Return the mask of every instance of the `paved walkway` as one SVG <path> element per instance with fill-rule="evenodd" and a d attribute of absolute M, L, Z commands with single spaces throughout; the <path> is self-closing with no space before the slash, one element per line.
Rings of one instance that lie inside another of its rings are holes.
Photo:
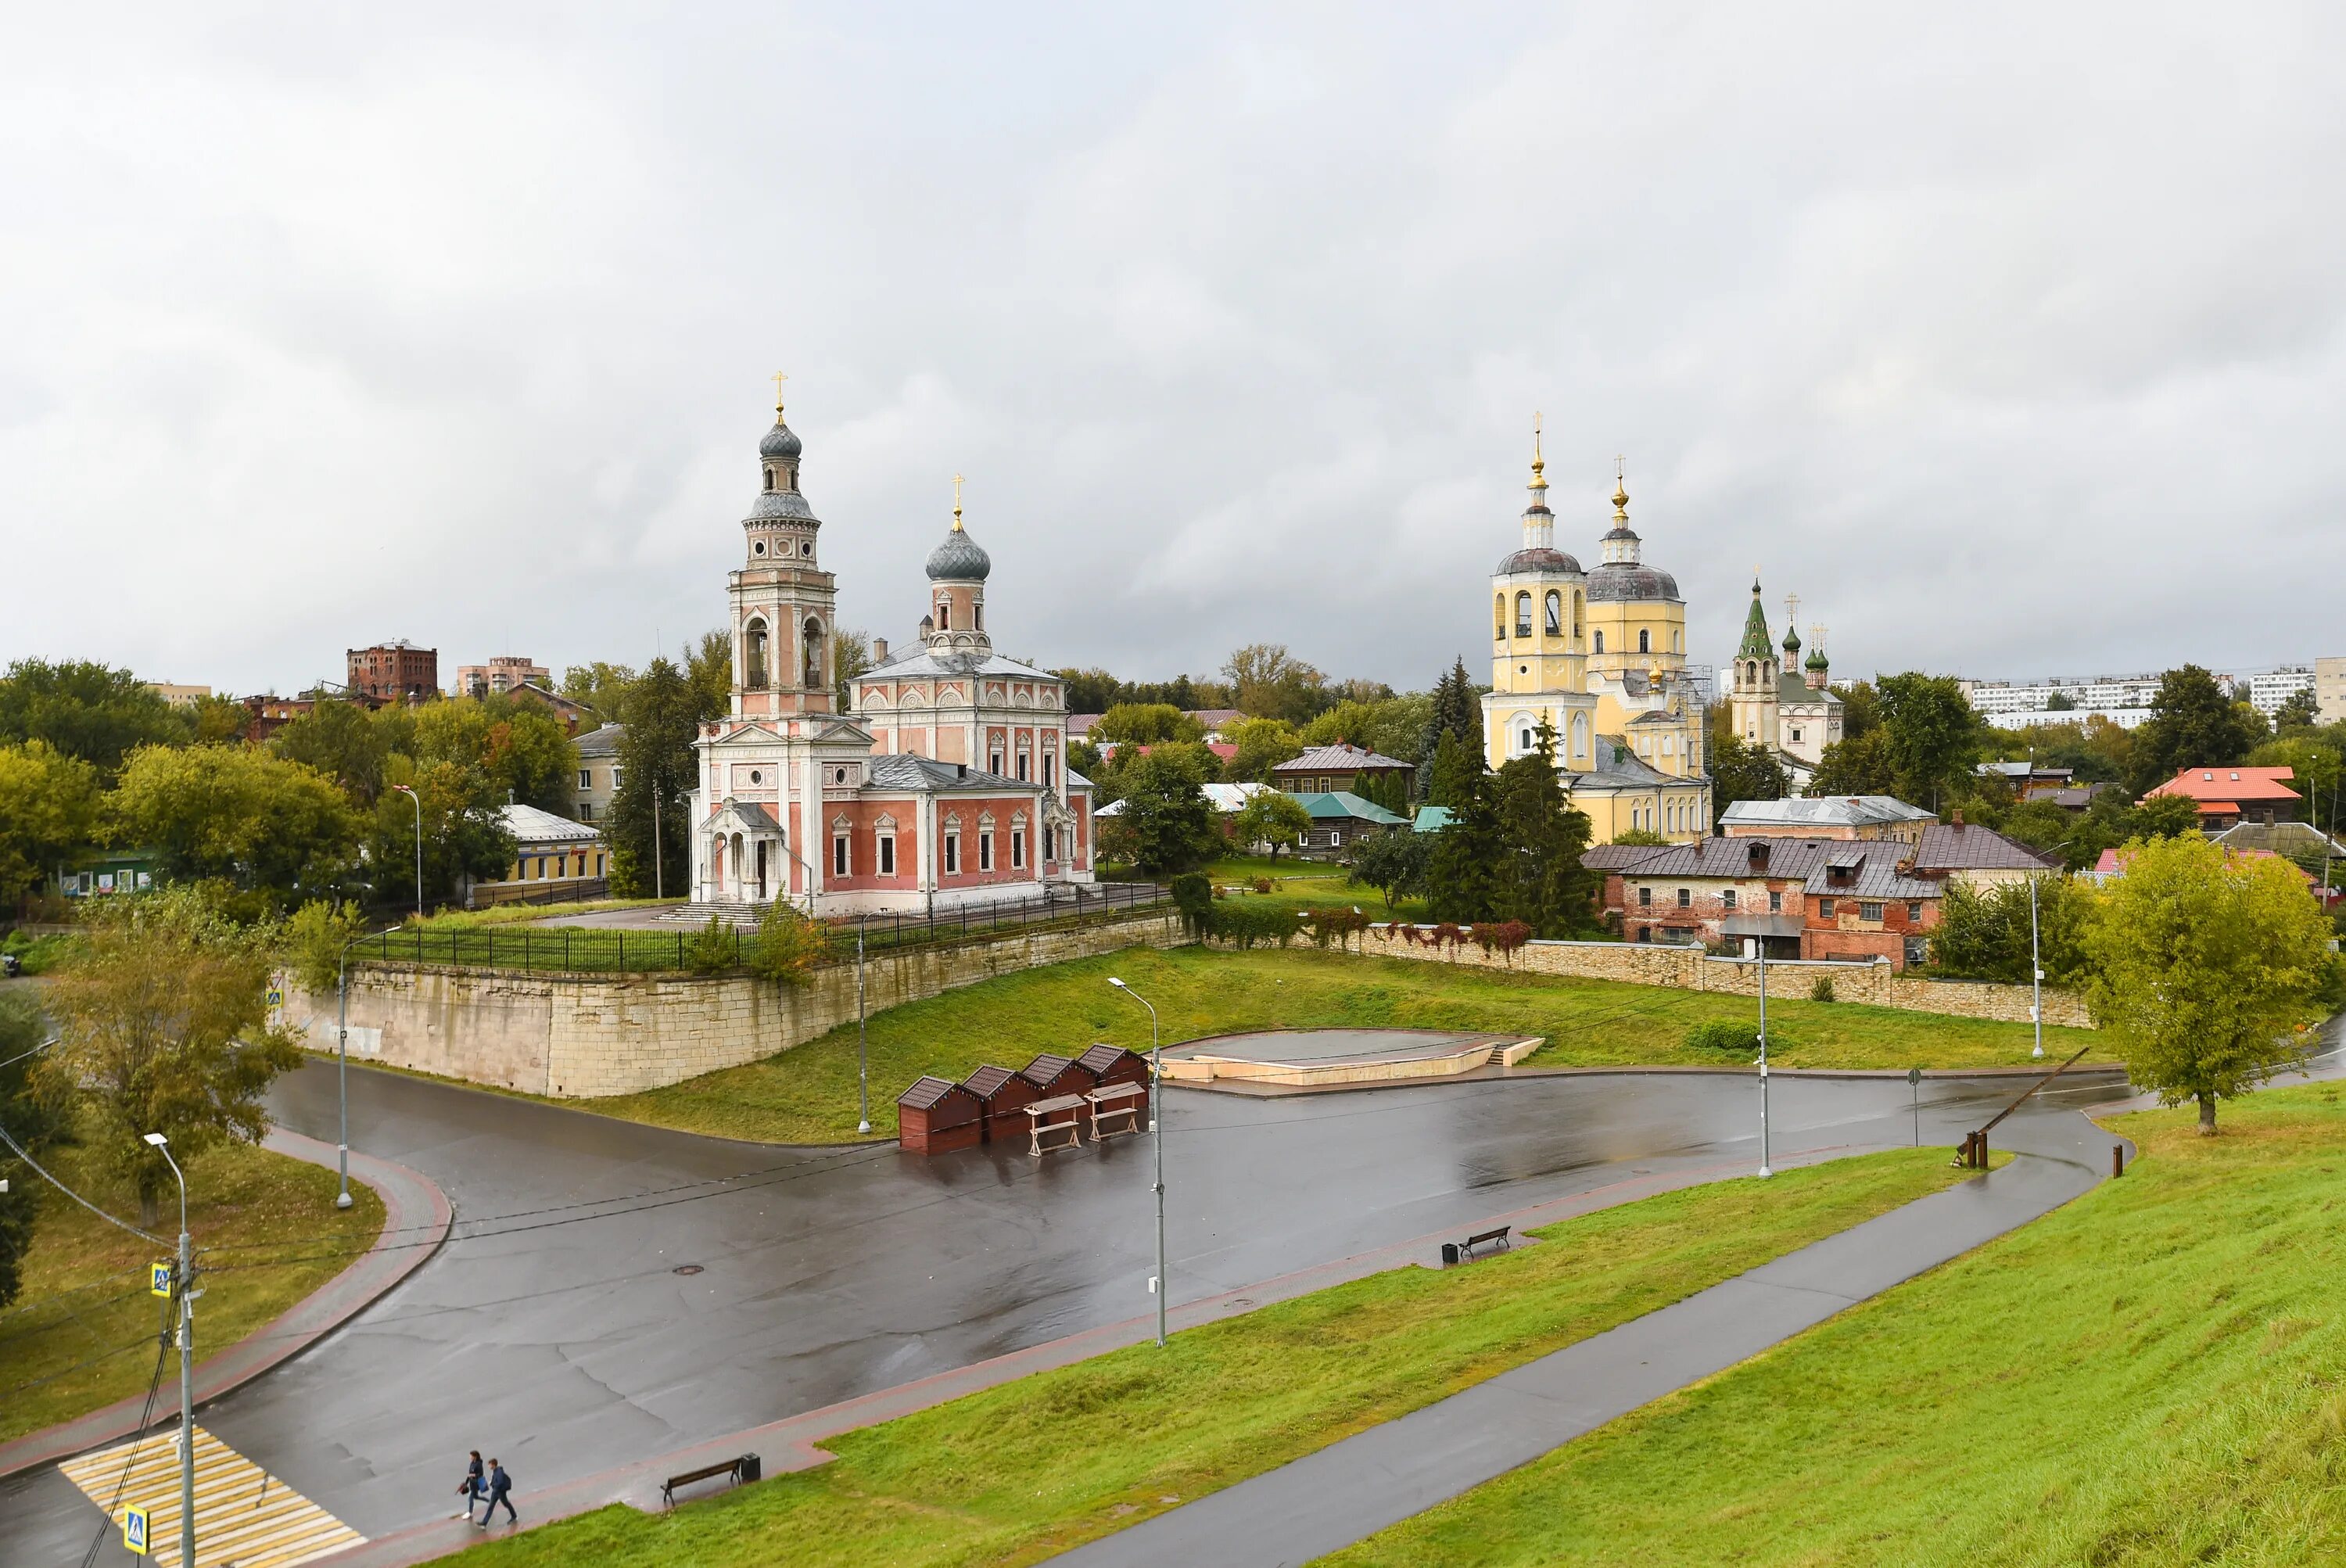
<path fill-rule="evenodd" d="M 1221 1568 L 1265 1568 L 1311 1562 L 1487 1481 L 1663 1395 L 1718 1373 L 1858 1303 L 2037 1217 L 2092 1187 L 2108 1169 L 2111 1137 L 2079 1115 L 2005 1124 L 2024 1151 L 2009 1166 L 1877 1217 L 1680 1301 L 1310 1455 L 1078 1548 L 1054 1560 L 1078 1568 L 1210 1562 Z"/>
<path fill-rule="evenodd" d="M 376 1192 L 385 1204 L 385 1226 L 368 1252 L 268 1325 L 197 1363 L 194 1393 L 199 1404 L 216 1399 L 302 1351 L 392 1288 L 431 1257 L 454 1220 L 450 1200 L 433 1181 L 407 1166 L 353 1152 L 350 1157 L 351 1177 Z M 0 1444 L 0 1477 L 50 1463 L 135 1433 L 145 1400 L 140 1396 L 125 1399 L 86 1416 Z M 263 1138 L 264 1148 L 332 1169 L 337 1164 L 337 1146 L 277 1127 Z M 195 1342 L 201 1349 L 201 1308 Z"/>

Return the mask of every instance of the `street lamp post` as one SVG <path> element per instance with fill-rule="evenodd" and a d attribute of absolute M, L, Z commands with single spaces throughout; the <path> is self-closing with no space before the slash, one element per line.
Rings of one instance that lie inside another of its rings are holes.
<path fill-rule="evenodd" d="M 866 1037 L 865 972 L 865 925 L 870 916 L 867 912 L 859 916 L 857 936 L 857 961 L 859 1108 L 860 1112 L 858 1131 L 860 1135 L 869 1135 L 872 1129 L 869 1115 L 868 1062 Z"/>
<path fill-rule="evenodd" d="M 348 1185 L 347 1072 L 347 959 L 352 947 L 376 935 L 389 935 L 390 927 L 381 933 L 363 933 L 344 943 L 338 957 L 338 1075 L 339 1130 L 338 1156 L 340 1187 L 334 1206 L 339 1209 L 349 1209 L 353 1202 Z"/>
<path fill-rule="evenodd" d="M 143 1139 L 163 1156 L 178 1182 L 180 1196 L 180 1222 L 178 1250 L 177 1288 L 179 1307 L 178 1338 L 180 1364 L 181 1404 L 180 1444 L 182 1503 L 180 1541 L 182 1568 L 196 1568 L 192 1407 L 192 1274 L 190 1240 L 187 1218 L 187 1193 L 184 1175 L 169 1153 L 165 1134 L 149 1133 Z"/>
<path fill-rule="evenodd" d="M 416 790 L 407 786 L 393 785 L 393 789 L 408 794 L 414 808 L 415 824 L 415 879 L 416 915 L 420 921 L 424 916 L 424 900 L 423 840 L 420 797 Z"/>
<path fill-rule="evenodd" d="M 2029 876 L 2031 920 L 2032 1021 L 2035 1039 L 2032 1056 L 2038 1059 L 2044 1056 L 2042 1043 L 2041 983 L 2044 977 L 2039 952 L 2038 888 L 2041 873 L 2032 872 Z M 2064 849 L 2072 840 L 2063 840 L 2049 853 Z"/>
<path fill-rule="evenodd" d="M 1148 1009 L 1152 1023 L 1150 1125 L 1155 1160 L 1154 1186 L 1157 1228 L 1157 1275 L 1154 1292 L 1157 1298 L 1157 1346 L 1163 1349 L 1167 1339 L 1168 1296 L 1169 1292 L 1166 1254 L 1165 1191 L 1162 1150 L 1163 1114 L 1160 1030 L 1155 1008 L 1119 978 L 1110 977 L 1109 983 Z"/>
<path fill-rule="evenodd" d="M 1761 1158 L 1758 1175 L 1762 1177 L 1771 1177 L 1769 1115 L 1769 1094 L 1766 1022 L 1766 970 L 1765 936 L 1754 938 L 1758 962 L 1759 1023 Z"/>

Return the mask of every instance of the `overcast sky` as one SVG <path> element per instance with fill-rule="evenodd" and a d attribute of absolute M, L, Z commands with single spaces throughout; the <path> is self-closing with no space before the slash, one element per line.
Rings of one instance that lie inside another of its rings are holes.
<path fill-rule="evenodd" d="M 1485 574 L 1516 543 L 1533 411 L 1543 410 L 1560 543 L 1594 565 L 1619 453 L 1647 559 L 1677 573 L 1697 659 L 1727 660 L 1759 566 L 1780 634 L 1785 591 L 1829 628 L 1837 675 L 1918 667 L 1984 676 L 2267 664 L 2342 651 L 2345 27 L 2335 9 L 2203 5 L 1203 7 L 246 6 L 15 7 L 0 45 L 0 657 L 77 656 L 240 693 L 340 676 L 344 647 L 401 635 L 439 647 L 443 675 L 496 652 L 635 663 L 719 621 L 780 369 L 845 622 L 901 640 L 923 611 L 922 565 L 964 473 L 970 531 L 993 554 L 992 622 L 1006 652 L 1147 678 L 1211 670 L 1236 643 L 1280 640 L 1326 669 L 1422 687 L 1459 652 L 1485 677 Z"/>

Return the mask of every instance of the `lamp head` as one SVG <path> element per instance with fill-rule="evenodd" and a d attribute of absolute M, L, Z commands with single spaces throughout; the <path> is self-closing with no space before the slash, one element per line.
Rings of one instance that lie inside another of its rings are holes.
<path fill-rule="evenodd" d="M 1129 989 L 1120 978 L 1111 976 L 1107 979 L 1109 984 L 1119 989 Z"/>
<path fill-rule="evenodd" d="M 148 1145 L 159 1148 L 166 1145 L 168 1142 L 166 1135 L 159 1133 L 151 1133 L 144 1135 L 143 1141 Z"/>

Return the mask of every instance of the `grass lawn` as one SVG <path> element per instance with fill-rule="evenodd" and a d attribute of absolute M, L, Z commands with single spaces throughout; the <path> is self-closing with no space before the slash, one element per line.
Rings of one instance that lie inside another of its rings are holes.
<path fill-rule="evenodd" d="M 44 1195 L 18 1298 L 0 1318 L 0 1441 L 34 1431 L 147 1390 L 154 1370 L 163 1302 L 147 1293 L 147 1266 L 171 1255 L 105 1223 L 40 1182 Z M 352 1209 L 335 1211 L 336 1172 L 245 1145 L 219 1148 L 189 1166 L 189 1228 L 202 1265 L 206 1247 L 235 1247 L 218 1261 L 245 1265 L 365 1245 L 379 1234 L 385 1217 L 374 1192 L 353 1183 Z M 339 1257 L 269 1267 L 225 1268 L 199 1278 L 196 1342 L 199 1360 L 260 1328 L 338 1273 L 352 1259 Z M 64 1181 L 126 1219 L 138 1219 L 136 1196 L 107 1191 L 87 1173 L 76 1149 L 62 1148 L 42 1161 Z M 166 1214 L 149 1231 L 175 1241 L 178 1222 L 176 1186 Z M 177 1352 L 165 1373 L 167 1397 L 176 1401 Z M 11 1178 L 40 1183 L 31 1172 Z"/>
<path fill-rule="evenodd" d="M 2114 1118 L 2145 1152 L 2127 1175 L 2019 1231 L 1836 1319 L 1698 1389 L 1663 1400 L 1331 1560 L 1350 1565 L 1712 1563 L 1827 1564 L 2311 1564 L 2346 1562 L 2346 1329 L 2337 1295 L 2346 1262 L 2346 1105 L 2338 1084 L 2272 1090 L 2222 1108 L 2222 1136 L 2197 1138 L 2188 1110 Z"/>
<path fill-rule="evenodd" d="M 1904 1151 L 1683 1190 L 1564 1222 L 1537 1233 L 1547 1240 L 1460 1270 L 1397 1269 L 1176 1335 L 1166 1350 L 1139 1345 L 832 1440 L 836 1461 L 651 1517 L 617 1506 L 477 1548 L 484 1563 L 729 1567 L 790 1562 L 833 1565 L 1025 1563 L 1292 1460 L 1946 1186 L 1959 1176 L 1938 1151 Z"/>
<path fill-rule="evenodd" d="M 1751 1019 L 1754 1003 L 1738 996 L 1321 952 L 1305 947 L 1243 952 L 1141 949 L 1007 975 L 874 1014 L 868 1023 L 873 1121 L 877 1135 L 893 1135 L 895 1095 L 923 1072 L 958 1079 L 985 1061 L 1017 1069 L 1043 1050 L 1073 1055 L 1097 1040 L 1148 1049 L 1148 1014 L 1106 983 L 1119 974 L 1158 1009 L 1167 1044 L 1231 1031 L 1283 1026 L 1399 1026 L 1519 1032 L 1549 1039 L 1529 1065 L 1663 1064 L 1742 1066 L 1743 1058 L 1686 1046 L 1688 1028 L 1708 1019 Z M 699 1132 L 763 1141 L 809 1143 L 852 1141 L 856 1118 L 856 1030 L 852 1023 L 776 1056 L 633 1095 L 570 1103 L 597 1112 Z M 1770 1000 L 1771 1062 L 1785 1067 L 1956 1067 L 2026 1063 L 2031 1042 L 2028 1027 L 1854 1004 Z M 2047 1054 L 2063 1057 L 2093 1037 L 2087 1031 L 2047 1029 Z"/>

